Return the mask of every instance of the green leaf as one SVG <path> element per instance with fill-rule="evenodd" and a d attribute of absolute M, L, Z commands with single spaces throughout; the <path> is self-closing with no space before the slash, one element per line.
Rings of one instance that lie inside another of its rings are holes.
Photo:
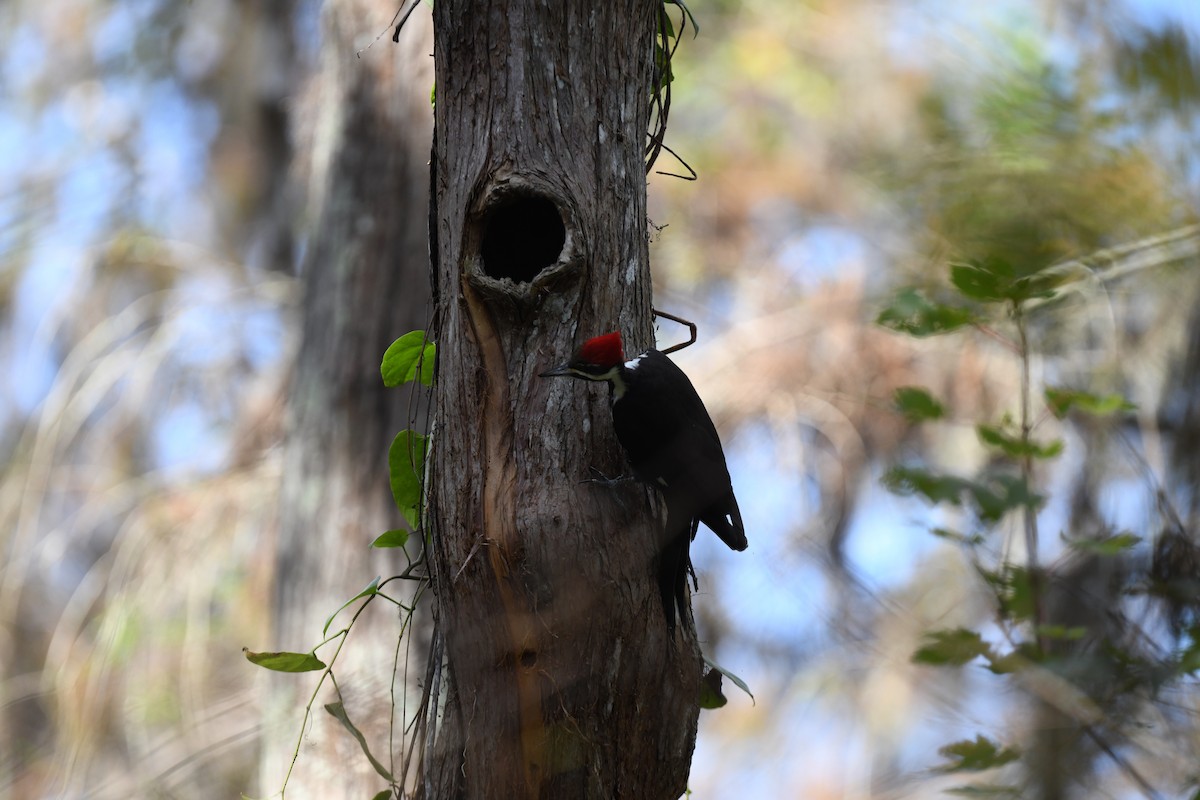
<path fill-rule="evenodd" d="M 1200 638 L 1193 635 L 1191 643 L 1180 655 L 1175 669 L 1178 674 L 1184 675 L 1188 675 L 1195 672 L 1200 669 Z M 1195 629 L 1192 632 L 1194 635 Z"/>
<path fill-rule="evenodd" d="M 343 703 L 336 702 L 324 705 L 324 709 L 339 721 L 351 734 L 357 741 L 368 760 L 377 773 L 386 780 L 390 782 L 394 780 L 389 770 L 376 760 L 370 751 L 364 735 L 351 722 L 345 710 Z"/>
<path fill-rule="evenodd" d="M 975 300 L 986 302 L 1000 302 L 1009 299 L 1006 291 L 1012 280 L 1011 269 L 1005 262 L 991 260 L 986 262 L 975 262 L 951 266 L 951 283 L 965 296 Z"/>
<path fill-rule="evenodd" d="M 1078 551 L 1104 556 L 1110 556 L 1117 555 L 1136 546 L 1142 541 L 1141 537 L 1129 532 L 1124 532 L 1099 539 L 1073 539 L 1067 541 L 1070 547 Z"/>
<path fill-rule="evenodd" d="M 1001 427 L 980 424 L 976 428 L 979 438 L 986 444 L 1001 451 L 1012 458 L 1019 458 L 1030 457 L 1040 459 L 1049 459 L 1061 454 L 1064 444 L 1062 440 L 1055 440 L 1047 444 L 1043 445 L 1029 439 L 1022 439 L 1019 435 L 1015 435 Z"/>
<path fill-rule="evenodd" d="M 687 20 L 693 28 L 694 33 L 693 38 L 699 35 L 699 26 L 694 16 L 683 0 L 664 0 L 664 7 L 669 4 L 678 6 L 682 10 L 685 15 Z"/>
<path fill-rule="evenodd" d="M 890 491 L 903 496 L 922 495 L 933 504 L 946 503 L 957 506 L 962 506 L 964 493 L 970 498 L 981 518 L 989 522 L 998 521 L 1006 512 L 1022 506 L 1039 507 L 1044 498 L 1029 491 L 1024 479 L 1018 476 L 998 475 L 987 478 L 986 482 L 977 482 L 951 476 L 940 475 L 915 467 L 895 466 L 882 476 L 881 483 Z"/>
<path fill-rule="evenodd" d="M 1007 620 L 1020 620 L 1031 619 L 1034 615 L 1035 607 L 1033 584 L 1028 568 L 1009 564 L 996 571 L 978 568 L 979 573 L 992 589 L 996 597 L 1001 617 Z"/>
<path fill-rule="evenodd" d="M 325 668 L 326 664 L 316 657 L 314 653 L 276 652 L 253 652 L 243 647 L 243 653 L 250 662 L 267 669 L 281 672 L 296 673 L 320 670 Z"/>
<path fill-rule="evenodd" d="M 966 545 L 971 546 L 979 545 L 985 541 L 985 537 L 981 534 L 965 535 L 949 529 L 939 527 L 935 527 L 930 530 L 932 534 L 940 538 Z"/>
<path fill-rule="evenodd" d="M 379 585 L 381 581 L 381 577 L 377 576 L 370 584 L 353 597 L 345 602 L 332 614 L 327 619 L 324 625 L 322 635 L 325 636 L 333 620 L 340 612 L 359 599 L 377 594 Z"/>
<path fill-rule="evenodd" d="M 372 800 L 389 800 L 393 797 L 393 793 L 391 789 L 387 789 L 379 792 L 373 796 Z"/>
<path fill-rule="evenodd" d="M 936 631 L 926 634 L 925 644 L 913 653 L 912 659 L 913 663 L 941 666 L 961 666 L 978 657 L 990 654 L 990 646 L 983 641 L 979 633 L 965 628 Z"/>
<path fill-rule="evenodd" d="M 976 319 L 969 310 L 931 302 L 915 289 L 909 289 L 903 291 L 895 297 L 890 306 L 883 310 L 876 319 L 877 323 L 892 330 L 918 337 L 942 334 L 973 323 Z"/>
<path fill-rule="evenodd" d="M 951 762 L 936 769 L 942 772 L 979 771 L 1004 765 L 1020 758 L 1020 753 L 1012 748 L 998 748 L 996 744 L 986 737 L 978 734 L 974 740 L 963 740 L 945 746 L 939 749 L 938 753 Z"/>
<path fill-rule="evenodd" d="M 1118 394 L 1098 395 L 1086 392 L 1052 387 L 1046 387 L 1044 394 L 1048 409 L 1058 418 L 1063 420 L 1072 409 L 1095 416 L 1104 416 L 1116 413 L 1136 410 L 1137 406 Z"/>
<path fill-rule="evenodd" d="M 1059 624 L 1044 624 L 1037 627 L 1037 635 L 1041 638 L 1068 641 L 1079 641 L 1087 635 L 1088 629 L 1083 626 L 1067 626 Z"/>
<path fill-rule="evenodd" d="M 1023 655 L 1014 652 L 1002 655 L 995 655 L 989 659 L 988 669 L 995 674 L 1000 675 L 1013 674 L 1020 671 L 1030 663 Z"/>
<path fill-rule="evenodd" d="M 422 506 L 421 485 L 424 472 L 424 465 L 427 448 L 427 438 L 410 430 L 405 430 L 397 434 L 389 449 L 388 459 L 391 489 L 396 505 L 412 529 L 416 530 L 420 524 L 420 513 Z"/>
<path fill-rule="evenodd" d="M 385 532 L 377 537 L 372 543 L 372 547 L 379 548 L 401 548 L 405 546 L 409 537 L 409 532 L 402 529 L 393 529 Z"/>
<path fill-rule="evenodd" d="M 668 84 L 672 83 L 674 79 L 672 66 L 670 56 L 670 50 L 656 40 L 655 47 L 655 62 L 657 70 L 655 77 L 655 81 L 652 87 L 652 91 L 656 93 L 659 91 L 662 85 L 662 78 Z"/>
<path fill-rule="evenodd" d="M 1053 296 L 1055 290 L 1064 280 L 1065 276 L 1049 270 L 1022 271 L 1003 258 L 994 257 L 951 266 L 951 282 L 965 296 L 981 302 L 1007 302 L 1020 303 L 1033 298 Z"/>
<path fill-rule="evenodd" d="M 966 797 L 999 798 L 1021 798 L 1021 792 L 1018 787 L 1003 785 L 982 785 L 970 785 L 954 787 L 944 790 L 944 793 L 955 796 Z"/>
<path fill-rule="evenodd" d="M 710 668 L 701 681 L 699 704 L 700 708 L 710 710 L 725 706 L 728 701 L 722 691 L 722 674 L 717 668 Z"/>
<path fill-rule="evenodd" d="M 961 505 L 961 494 L 972 485 L 969 481 L 951 476 L 938 475 L 923 469 L 913 467 L 897 466 L 890 469 L 881 479 L 884 486 L 891 492 L 905 496 L 920 494 L 934 504 L 945 502 L 954 505 Z"/>
<path fill-rule="evenodd" d="M 996 475 L 988 478 L 986 483 L 970 483 L 968 487 L 972 499 L 980 516 L 984 521 L 993 522 L 999 521 L 1007 512 L 1023 507 L 1039 508 L 1045 497 L 1030 491 L 1024 477 L 1009 475 Z"/>
<path fill-rule="evenodd" d="M 989 662 L 988 669 L 998 675 L 1013 674 L 1042 661 L 1044 657 L 1037 642 L 1020 642 L 1012 651 L 1001 655 L 993 653 L 987 656 Z"/>
<path fill-rule="evenodd" d="M 673 38 L 676 36 L 671 18 L 665 7 L 667 3 L 664 3 L 664 7 L 660 10 L 661 20 L 661 24 L 660 33 L 664 31 L 667 38 Z"/>
<path fill-rule="evenodd" d="M 425 331 L 421 330 L 414 330 L 394 341 L 386 350 L 380 368 L 383 381 L 386 387 L 392 387 L 418 379 L 427 387 L 432 384 L 436 352 L 435 343 L 427 341 Z"/>
<path fill-rule="evenodd" d="M 704 656 L 704 661 L 711 669 L 716 670 L 722 675 L 728 678 L 749 697 L 754 701 L 754 696 L 745 681 L 735 674 L 717 664 Z"/>
<path fill-rule="evenodd" d="M 895 408 L 904 415 L 911 422 L 939 419 L 944 415 L 944 406 L 926 390 L 919 387 L 901 387 L 895 390 L 893 401 Z"/>

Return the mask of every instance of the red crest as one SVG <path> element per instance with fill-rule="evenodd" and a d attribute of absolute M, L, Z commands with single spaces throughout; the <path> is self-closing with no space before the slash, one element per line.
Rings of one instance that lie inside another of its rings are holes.
<path fill-rule="evenodd" d="M 623 349 L 621 337 L 619 332 L 612 332 L 607 334 L 595 337 L 584 343 L 580 348 L 576 357 L 576 361 L 603 367 L 610 367 L 618 365 L 624 361 Z"/>

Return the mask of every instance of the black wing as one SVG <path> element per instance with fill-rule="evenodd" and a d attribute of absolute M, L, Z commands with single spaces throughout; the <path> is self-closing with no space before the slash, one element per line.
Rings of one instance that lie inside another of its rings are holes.
<path fill-rule="evenodd" d="M 649 350 L 641 356 L 638 365 L 625 374 L 626 392 L 613 403 L 614 428 L 636 476 L 662 492 L 679 525 L 698 519 L 711 529 L 733 550 L 744 550 L 747 546 L 742 520 L 733 491 L 719 436 L 707 411 L 686 374 L 658 350 Z"/>

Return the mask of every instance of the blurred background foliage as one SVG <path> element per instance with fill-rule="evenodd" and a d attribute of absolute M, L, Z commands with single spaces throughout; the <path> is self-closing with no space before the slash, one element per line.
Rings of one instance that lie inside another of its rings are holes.
<path fill-rule="evenodd" d="M 655 174 L 650 181 L 656 305 L 701 323 L 701 343 L 679 354 L 722 429 L 753 546 L 736 559 L 697 542 L 697 617 L 707 653 L 751 683 L 757 703 L 733 691 L 727 708 L 703 715 L 691 786 L 697 797 L 934 797 L 965 779 L 938 771 L 940 746 L 983 733 L 1033 756 L 982 774 L 976 787 L 1019 785 L 1031 796 L 1185 796 L 1197 790 L 1197 693 L 1190 671 L 1155 684 L 1130 678 L 1099 711 L 1105 746 L 1056 741 L 1045 732 L 1072 727 L 1048 713 L 1036 688 L 1019 688 L 979 666 L 946 671 L 910 661 L 929 630 L 965 625 L 996 635 L 993 597 L 960 545 L 928 530 L 969 524 L 958 513 L 884 492 L 879 479 L 891 464 L 916 461 L 969 477 L 993 459 L 974 427 L 1016 411 L 1021 367 L 1006 339 L 1005 319 L 942 337 L 904 338 L 873 323 L 904 286 L 947 301 L 950 263 L 1006 263 L 1023 274 L 1056 269 L 1065 288 L 1029 315 L 1035 380 L 1127 396 L 1139 410 L 1118 421 L 1047 420 L 1041 429 L 1066 440 L 1065 455 L 1039 472 L 1043 562 L 1052 581 L 1047 597 L 1092 630 L 1120 617 L 1126 667 L 1189 646 L 1187 597 L 1163 610 L 1145 590 L 1156 550 L 1174 552 L 1190 577 L 1200 458 L 1200 314 L 1197 308 L 1200 68 L 1200 8 L 1183 0 L 1006 0 L 998 3 L 692 0 L 700 36 L 684 40 L 675 63 L 668 144 L 700 174 L 695 184 Z M 295 266 L 307 242 L 303 118 L 315 114 L 306 88 L 316 64 L 319 4 L 222 0 L 11 0 L 0 8 L 0 438 L 4 458 L 0 516 L 0 797 L 210 797 L 275 791 L 256 784 L 262 694 L 239 648 L 266 640 L 286 381 L 298 334 Z M 915 426 L 891 406 L 896 388 L 924 385 L 946 406 L 941 424 Z M 1062 540 L 1131 530 L 1141 541 L 1112 561 L 1082 558 Z M 1021 560 L 1019 530 L 994 531 L 995 557 Z M 362 58 L 390 46 L 385 17 L 363 39 L 385 34 Z M 665 153 L 656 168 L 682 173 Z"/>

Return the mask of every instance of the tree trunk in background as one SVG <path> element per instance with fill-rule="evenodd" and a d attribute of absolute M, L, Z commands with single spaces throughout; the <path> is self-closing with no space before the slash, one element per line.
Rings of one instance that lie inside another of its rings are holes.
<path fill-rule="evenodd" d="M 592 465 L 613 476 L 626 469 L 612 430 L 607 391 L 600 386 L 536 377 L 590 336 L 621 328 L 631 350 L 652 344 L 643 150 L 648 121 L 658 3 L 635 0 L 581 4 L 518 0 L 493 6 L 459 0 L 438 0 L 434 7 L 436 46 L 435 240 L 438 366 L 430 475 L 431 564 L 439 629 L 446 645 L 440 716 L 422 787 L 428 798 L 676 798 L 685 790 L 695 738 L 701 659 L 691 634 L 667 635 L 653 574 L 659 522 L 643 488 L 628 484 L 616 489 L 581 482 Z"/>
<path fill-rule="evenodd" d="M 323 10 L 320 61 L 308 101 L 295 111 L 307 149 L 307 206 L 312 228 L 301 270 L 305 288 L 303 330 L 291 392 L 274 601 L 277 649 L 305 651 L 320 641 L 323 620 L 374 578 L 401 571 L 394 552 L 370 549 L 374 536 L 402 524 L 390 494 L 386 454 L 393 435 L 408 425 L 404 392 L 382 386 L 378 365 L 387 346 L 406 331 L 426 326 L 429 314 L 427 228 L 428 158 L 430 150 L 432 65 L 428 15 L 414 14 L 398 46 L 385 34 L 373 47 L 356 57 L 386 26 L 396 7 L 382 0 L 331 0 Z M 386 764 L 393 655 L 400 623 L 381 603 L 360 618 L 335 670 L 350 716 Z M 387 785 L 372 769 L 353 738 L 320 707 L 332 699 L 327 693 L 315 703 L 313 720 L 288 787 L 287 798 L 369 798 Z M 272 676 L 259 794 L 277 793 L 284 778 L 316 674 Z"/>

